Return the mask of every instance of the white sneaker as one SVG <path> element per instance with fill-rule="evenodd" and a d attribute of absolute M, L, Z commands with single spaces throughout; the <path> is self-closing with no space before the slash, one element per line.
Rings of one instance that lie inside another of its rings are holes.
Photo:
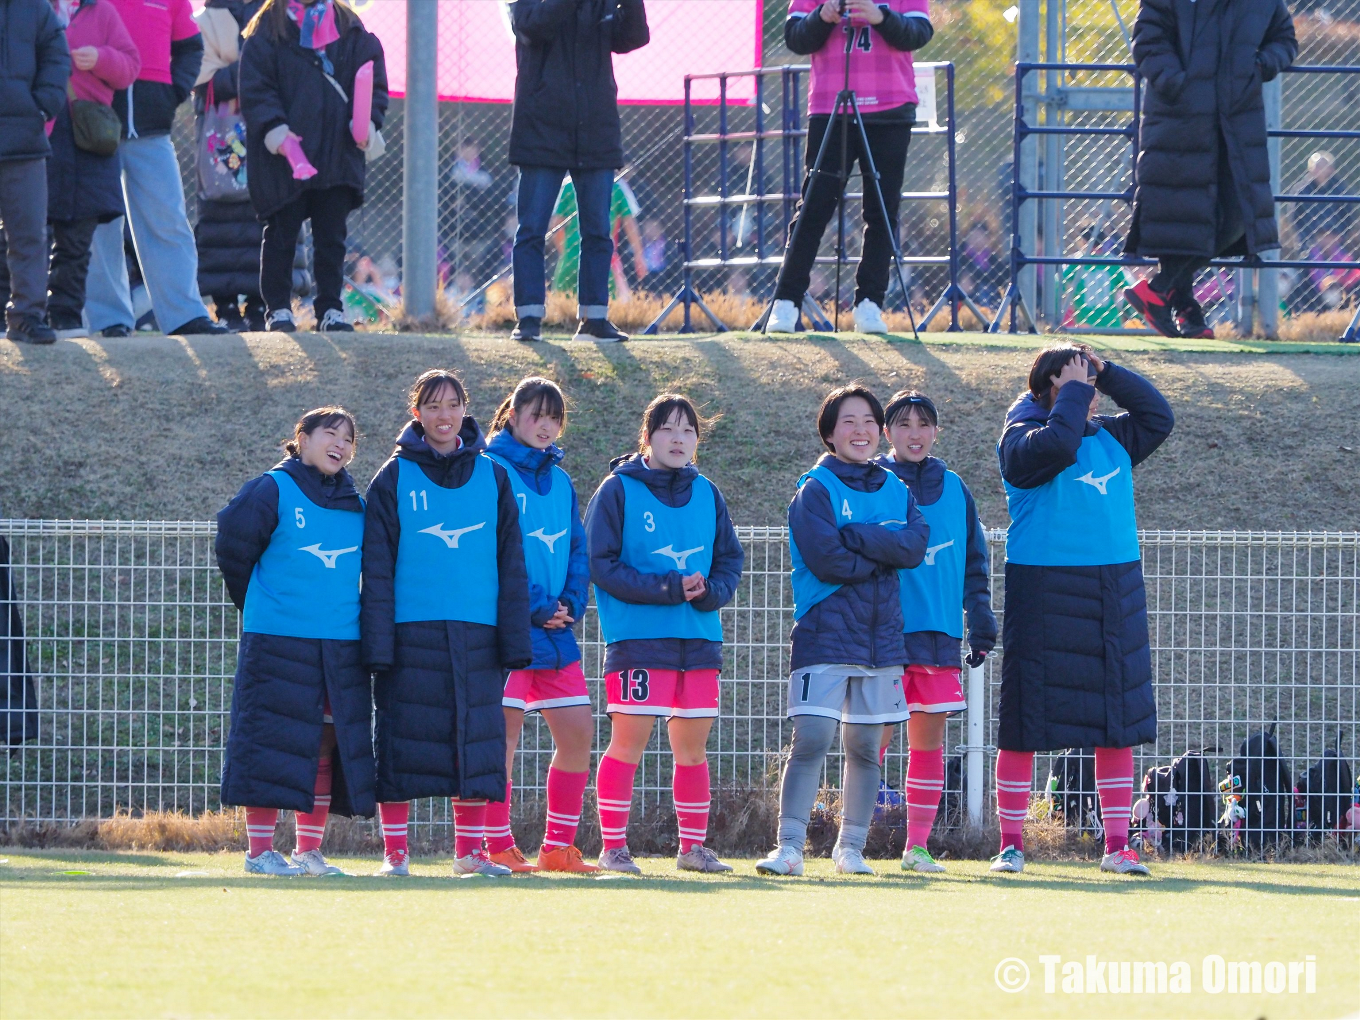
<path fill-rule="evenodd" d="M 804 875 L 804 862 L 803 855 L 797 850 L 791 846 L 781 845 L 756 864 L 757 873 L 767 875 L 779 875 L 800 876 Z"/>
<path fill-rule="evenodd" d="M 841 874 L 876 874 L 863 858 L 862 850 L 852 847 L 843 847 L 838 843 L 833 847 L 832 856 L 837 872 Z"/>
<path fill-rule="evenodd" d="M 1119 851 L 1105 855 L 1102 859 L 1101 870 L 1105 872 L 1150 876 L 1150 870 L 1140 862 L 1138 855 L 1134 850 L 1127 847 Z"/>
<path fill-rule="evenodd" d="M 294 851 L 290 856 L 291 862 L 296 866 L 302 868 L 305 874 L 316 877 L 336 875 L 341 876 L 346 874 L 342 869 L 327 862 L 319 849 L 302 852 Z"/>
<path fill-rule="evenodd" d="M 1013 845 L 1008 845 L 996 856 L 991 859 L 989 871 L 1000 873 L 1022 873 L 1025 865 L 1024 854 Z"/>
<path fill-rule="evenodd" d="M 296 322 L 290 309 L 276 309 L 268 314 L 266 321 L 266 331 L 275 332 L 286 332 L 291 333 L 296 331 Z"/>
<path fill-rule="evenodd" d="M 458 877 L 484 876 L 489 877 L 504 877 L 512 874 L 511 869 L 492 862 L 484 849 L 454 860 L 452 866 L 453 874 Z"/>
<path fill-rule="evenodd" d="M 603 850 L 598 859 L 598 867 L 602 871 L 636 875 L 641 875 L 642 871 L 632 857 L 628 848 L 625 846 Z"/>
<path fill-rule="evenodd" d="M 267 850 L 254 857 L 246 856 L 244 869 L 247 873 L 291 877 L 302 876 L 305 872 L 302 867 L 289 864 L 282 854 L 273 850 Z"/>
<path fill-rule="evenodd" d="M 854 307 L 854 325 L 857 332 L 869 334 L 885 334 L 889 332 L 888 327 L 883 318 L 881 308 L 875 303 L 868 299 L 863 299 Z"/>
<path fill-rule="evenodd" d="M 902 870 L 920 873 L 942 873 L 946 871 L 945 867 L 937 862 L 924 846 L 915 846 L 905 850 L 901 864 Z"/>
<path fill-rule="evenodd" d="M 774 302 L 766 324 L 766 333 L 791 334 L 797 332 L 799 309 L 793 302 L 781 299 Z"/>
<path fill-rule="evenodd" d="M 398 850 L 385 855 L 383 863 L 375 873 L 376 876 L 385 877 L 409 877 L 409 856 L 407 852 Z"/>

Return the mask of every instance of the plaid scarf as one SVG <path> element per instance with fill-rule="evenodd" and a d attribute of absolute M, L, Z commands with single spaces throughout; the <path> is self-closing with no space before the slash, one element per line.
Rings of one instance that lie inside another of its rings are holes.
<path fill-rule="evenodd" d="M 325 51 L 325 47 L 340 38 L 336 25 L 334 8 L 332 0 L 321 0 L 307 5 L 298 0 L 288 0 L 288 16 L 299 26 L 301 46 L 316 51 L 327 74 L 333 74 L 334 68 Z"/>

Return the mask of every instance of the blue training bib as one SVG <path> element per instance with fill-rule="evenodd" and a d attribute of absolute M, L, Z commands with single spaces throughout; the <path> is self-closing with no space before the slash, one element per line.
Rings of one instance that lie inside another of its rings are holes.
<path fill-rule="evenodd" d="M 487 453 L 489 457 L 504 467 L 520 510 L 520 523 L 529 584 L 536 585 L 552 597 L 560 595 L 565 586 L 569 565 L 572 524 L 573 492 L 571 478 L 556 464 L 550 470 L 550 491 L 546 494 L 540 494 L 526 483 L 515 467 L 508 461 L 494 453 Z"/>
<path fill-rule="evenodd" d="M 1007 539 L 1007 562 L 1043 566 L 1088 566 L 1133 562 L 1140 558 L 1136 521 L 1131 459 L 1123 447 L 1102 428 L 1082 440 L 1075 463 L 1045 484 L 1026 490 L 1005 483 L 1011 521 Z"/>
<path fill-rule="evenodd" d="M 669 507 L 658 500 L 645 483 L 625 476 L 619 476 L 624 488 L 624 520 L 620 560 L 642 573 L 664 575 L 672 572 L 709 574 L 713 559 L 713 546 L 716 535 L 716 501 L 711 483 L 701 474 L 695 478 L 688 503 L 682 507 Z M 596 600 L 603 638 L 608 645 L 625 640 L 668 638 L 697 639 L 719 642 L 724 638 L 719 611 L 701 612 L 688 602 L 675 605 L 638 604 L 622 601 L 595 585 Z"/>
<path fill-rule="evenodd" d="M 946 469 L 942 495 L 931 506 L 916 503 L 930 527 L 930 536 L 925 558 L 917 567 L 898 571 L 905 633 L 932 631 L 963 639 L 963 599 L 967 544 L 975 523 L 967 519 L 963 484 L 958 475 Z"/>
<path fill-rule="evenodd" d="M 278 486 L 278 521 L 268 546 L 252 570 L 243 613 L 243 629 L 247 632 L 313 639 L 359 640 L 359 601 L 364 515 L 361 511 L 325 509 L 312 502 L 284 470 L 268 471 Z"/>
<path fill-rule="evenodd" d="M 876 492 L 861 492 L 846 485 L 828 468 L 819 464 L 799 479 L 799 489 L 814 477 L 828 490 L 838 529 L 852 523 L 872 523 L 905 526 L 910 497 L 908 488 L 895 474 L 880 467 L 888 478 Z M 790 549 L 793 566 L 792 582 L 795 605 L 795 620 L 800 619 L 807 611 L 839 589 L 841 585 L 828 583 L 816 577 L 806 565 L 790 530 Z"/>
<path fill-rule="evenodd" d="M 499 587 L 497 546 L 498 494 L 492 461 L 479 454 L 470 479 L 460 488 L 446 488 L 431 482 L 418 465 L 406 459 L 399 459 L 397 498 L 400 533 L 394 581 L 396 623 L 420 621 L 457 621 L 496 625 Z"/>

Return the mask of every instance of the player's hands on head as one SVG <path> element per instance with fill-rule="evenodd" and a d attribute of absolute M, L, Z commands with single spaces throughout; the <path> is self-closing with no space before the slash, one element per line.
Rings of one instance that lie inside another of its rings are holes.
<path fill-rule="evenodd" d="M 1075 353 L 1058 374 L 1050 376 L 1050 380 L 1056 392 L 1069 382 L 1076 381 L 1085 383 L 1089 381 L 1088 363 L 1086 357 L 1079 353 Z"/>

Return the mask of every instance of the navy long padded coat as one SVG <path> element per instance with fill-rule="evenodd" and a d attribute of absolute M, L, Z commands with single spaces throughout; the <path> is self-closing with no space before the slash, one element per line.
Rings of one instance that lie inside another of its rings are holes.
<path fill-rule="evenodd" d="M 247 632 L 241 636 L 220 798 L 224 805 L 312 811 L 325 702 L 329 699 L 337 743 L 333 758 L 332 814 L 370 817 L 375 813 L 373 753 L 371 735 L 372 703 L 370 676 L 362 663 L 360 641 L 302 638 Z M 267 473 L 248 482 L 217 516 L 216 558 L 234 605 L 243 612 L 253 569 L 266 549 L 278 523 L 279 484 Z M 291 456 L 274 468 L 286 472 L 308 499 L 324 509 L 363 513 L 364 505 L 347 470 L 329 477 Z"/>
<path fill-rule="evenodd" d="M 791 637 L 791 671 L 822 663 L 852 664 L 875 668 L 907 664 L 897 570 L 916 567 L 924 557 L 929 539 L 929 525 L 909 494 L 905 528 L 893 530 L 874 524 L 848 524 L 840 528 L 827 488 L 814 477 L 800 487 L 787 510 L 790 532 L 809 570 L 817 579 L 841 587 L 810 608 L 794 625 Z M 877 492 L 889 476 L 878 463 L 852 464 L 825 453 L 817 463 L 831 470 L 851 490 Z"/>
<path fill-rule="evenodd" d="M 533 659 L 528 588 L 517 502 L 503 466 L 492 462 L 498 495 L 497 530 L 498 607 L 496 625 L 454 621 L 395 622 L 395 572 L 401 529 L 397 508 L 399 460 L 413 462 L 433 484 L 452 490 L 467 484 L 487 444 L 474 418 L 466 416 L 460 434 L 463 446 L 446 457 L 430 448 L 418 421 L 407 424 L 391 457 L 376 474 L 369 488 L 365 535 L 361 625 L 365 664 L 375 671 L 377 790 L 379 802 L 393 802 L 428 797 L 484 798 L 501 802 L 505 796 L 505 728 L 501 702 L 507 672 L 528 667 Z M 460 579 L 450 576 L 447 583 L 456 587 Z"/>
<path fill-rule="evenodd" d="M 1291 64 L 1298 50 L 1292 20 L 1284 0 L 1141 0 L 1132 38 L 1133 57 L 1145 81 L 1133 214 L 1126 250 L 1142 255 L 1212 256 L 1256 254 L 1279 246 L 1271 180 L 1262 87 Z"/>
<path fill-rule="evenodd" d="M 1008 751 L 1047 751 L 1070 747 L 1130 747 L 1156 739 L 1156 709 L 1153 690 L 1145 588 L 1140 560 L 1126 563 L 1092 566 L 1048 566 L 1006 563 L 998 746 Z M 1171 433 L 1175 421 L 1170 405 L 1148 379 L 1107 361 L 1094 386 L 1072 381 L 1060 389 L 1051 412 L 1027 393 L 1010 408 L 998 446 L 1001 474 L 1009 484 L 1027 490 L 1047 484 L 1075 462 L 1083 439 L 1103 429 L 1122 446 L 1135 466 L 1147 458 Z M 1086 418 L 1096 388 L 1114 399 L 1124 413 Z"/>

